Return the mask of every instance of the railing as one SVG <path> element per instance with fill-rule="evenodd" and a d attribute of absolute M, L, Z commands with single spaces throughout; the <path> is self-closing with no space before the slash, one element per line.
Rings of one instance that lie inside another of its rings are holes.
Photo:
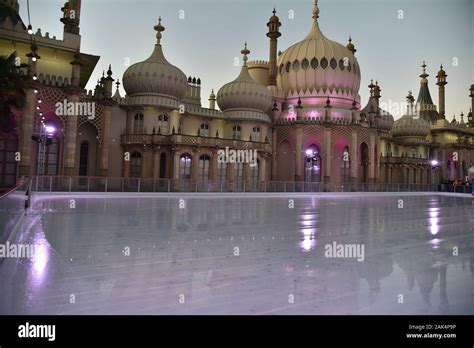
<path fill-rule="evenodd" d="M 455 186 L 451 184 L 441 184 L 440 187 L 440 191 L 442 192 L 461 193 L 473 193 L 472 190 L 472 185 L 459 185 Z"/>
<path fill-rule="evenodd" d="M 0 197 L 0 244 L 4 244 L 16 227 L 30 201 L 30 186 L 33 180 L 29 179 L 26 179 L 9 191 Z"/>
<path fill-rule="evenodd" d="M 322 183 L 271 181 L 267 182 L 246 182 L 242 181 L 236 182 L 208 180 L 193 181 L 189 180 L 157 179 L 121 178 L 87 177 L 45 176 L 32 177 L 32 190 L 40 192 L 93 192 L 102 193 L 125 192 L 147 193 L 168 192 L 271 192 L 275 193 L 310 192 L 410 192 L 431 192 L 438 191 L 438 185 L 404 184 L 346 184 Z"/>

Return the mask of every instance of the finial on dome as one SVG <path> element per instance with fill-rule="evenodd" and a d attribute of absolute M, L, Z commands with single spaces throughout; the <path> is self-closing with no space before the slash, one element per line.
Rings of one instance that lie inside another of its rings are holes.
<path fill-rule="evenodd" d="M 350 35 L 349 38 L 349 42 L 347 46 L 345 47 L 348 48 L 353 54 L 354 56 L 357 51 L 355 48 L 354 44 L 352 44 L 352 39 Z"/>
<path fill-rule="evenodd" d="M 276 7 L 274 4 L 274 7 L 273 12 L 272 10 L 274 17 L 276 14 Z"/>
<path fill-rule="evenodd" d="M 320 11 L 318 5 L 318 0 L 314 0 L 314 4 L 313 11 L 312 10 L 313 15 L 312 17 L 316 22 L 319 17 L 319 15 Z"/>
<path fill-rule="evenodd" d="M 159 45 L 161 44 L 162 32 L 165 31 L 165 27 L 161 24 L 161 17 L 160 15 L 158 24 L 154 26 L 154 30 L 157 31 L 156 37 L 157 39 L 157 44 Z"/>
<path fill-rule="evenodd" d="M 110 77 L 112 76 L 111 64 L 109 64 L 109 67 L 107 71 L 107 76 Z"/>
<path fill-rule="evenodd" d="M 422 66 L 423 71 L 421 75 L 420 76 L 422 79 L 422 83 L 427 83 L 427 79 L 425 79 L 429 76 L 426 72 L 426 68 L 427 66 L 424 60 Z"/>
<path fill-rule="evenodd" d="M 248 59 L 247 55 L 250 54 L 250 50 L 248 50 L 247 46 L 247 42 L 245 42 L 245 46 L 243 50 L 241 52 L 243 55 L 243 66 L 247 66 L 247 63 Z"/>
<path fill-rule="evenodd" d="M 121 84 L 118 78 L 117 81 L 115 84 L 116 84 L 116 88 L 119 89 L 119 87 Z"/>

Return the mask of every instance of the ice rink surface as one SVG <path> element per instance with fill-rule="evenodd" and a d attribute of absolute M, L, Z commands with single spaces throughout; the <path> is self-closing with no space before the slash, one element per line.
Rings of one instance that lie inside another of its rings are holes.
<path fill-rule="evenodd" d="M 355 314 L 474 314 L 474 207 L 472 198 L 436 195 L 394 195 L 364 196 L 234 196 L 230 198 L 181 196 L 168 197 L 42 196 L 25 218 L 10 243 L 37 245 L 32 259 L 7 258 L 0 261 L 0 314 Z M 326 245 L 364 245 L 364 261 L 348 257 L 326 257 Z"/>

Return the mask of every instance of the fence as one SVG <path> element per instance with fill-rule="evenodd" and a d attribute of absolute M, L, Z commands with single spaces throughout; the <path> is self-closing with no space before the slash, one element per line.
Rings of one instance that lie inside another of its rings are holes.
<path fill-rule="evenodd" d="M 280 181 L 260 182 L 235 182 L 206 180 L 201 181 L 163 179 L 116 178 L 94 177 L 37 176 L 32 178 L 32 187 L 34 191 L 43 192 L 95 192 L 100 193 L 123 192 L 151 193 L 158 192 L 283 192 L 310 192 L 410 192 L 432 192 L 439 191 L 438 185 L 404 184 L 347 184 L 339 185 L 331 183 L 289 182 Z"/>
<path fill-rule="evenodd" d="M 4 244 L 14 230 L 24 212 L 26 205 L 29 201 L 29 195 L 26 194 L 30 192 L 31 179 L 27 179 L 11 190 L 0 197 L 0 244 Z"/>

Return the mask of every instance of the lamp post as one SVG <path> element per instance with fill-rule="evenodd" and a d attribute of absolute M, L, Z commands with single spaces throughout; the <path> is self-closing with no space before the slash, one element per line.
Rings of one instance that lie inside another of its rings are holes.
<path fill-rule="evenodd" d="M 39 132 L 35 132 L 32 136 L 32 140 L 38 143 L 37 170 L 37 176 L 44 176 L 46 173 L 46 147 L 52 144 L 53 138 L 57 130 L 55 126 L 51 124 L 44 124 L 42 121 L 41 123 Z"/>
<path fill-rule="evenodd" d="M 430 161 L 431 170 L 432 176 L 432 183 L 434 186 L 435 182 L 435 172 L 439 167 L 440 164 L 438 160 L 434 159 Z"/>

